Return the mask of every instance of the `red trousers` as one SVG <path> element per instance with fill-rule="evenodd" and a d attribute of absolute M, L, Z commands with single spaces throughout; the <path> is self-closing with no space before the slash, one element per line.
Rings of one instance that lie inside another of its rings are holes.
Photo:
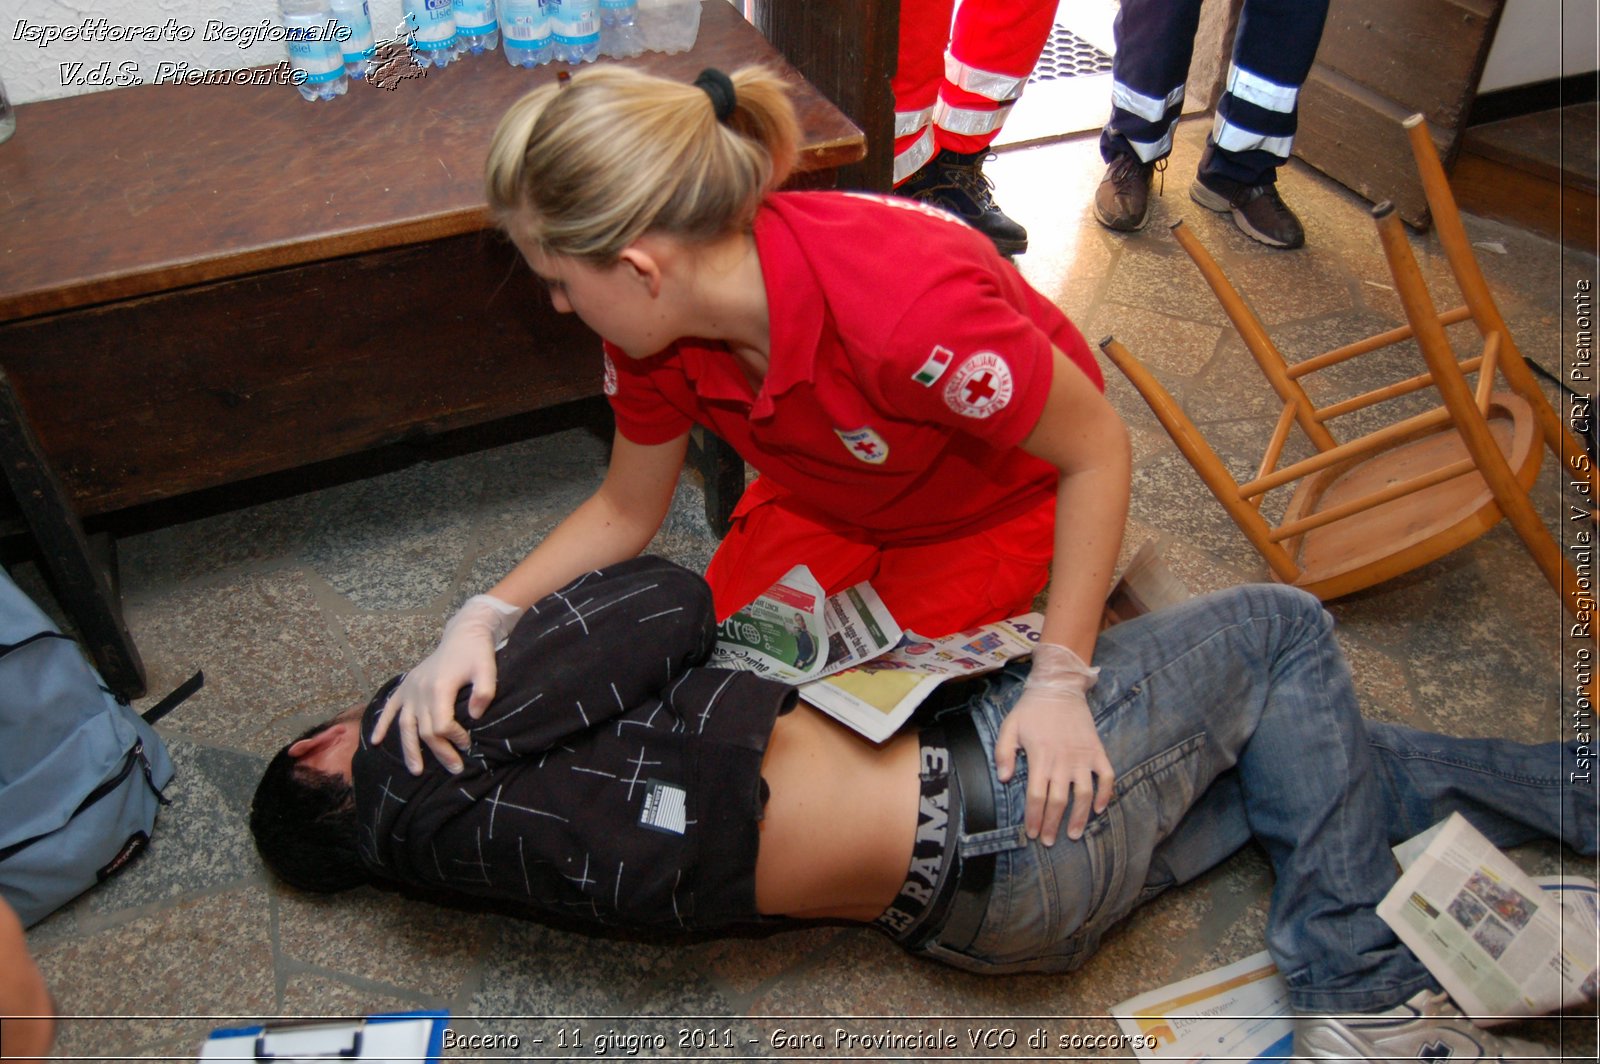
<path fill-rule="evenodd" d="M 1002 524 L 955 539 L 905 546 L 882 543 L 858 529 L 848 529 L 797 503 L 764 480 L 755 481 L 735 509 L 732 527 L 706 570 L 719 621 L 753 600 L 797 564 L 805 563 L 829 595 L 868 579 L 901 627 L 929 637 L 943 636 L 1029 611 L 1036 595 L 1046 586 L 1053 550 L 1056 500 L 1053 495 L 1034 508 Z"/>
<path fill-rule="evenodd" d="M 897 182 L 915 172 L 937 148 L 966 154 L 988 148 L 1042 53 L 1053 23 L 1059 0 L 963 0 L 957 9 L 955 0 L 902 0 L 900 17 L 898 65 L 892 83 L 896 109 L 895 176 Z"/>

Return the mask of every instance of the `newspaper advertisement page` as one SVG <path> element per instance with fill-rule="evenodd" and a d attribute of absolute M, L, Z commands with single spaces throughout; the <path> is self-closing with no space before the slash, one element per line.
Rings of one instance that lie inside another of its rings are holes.
<path fill-rule="evenodd" d="M 814 678 L 823 668 L 826 645 L 823 612 L 824 597 L 821 586 L 807 567 L 798 564 L 752 602 L 730 616 L 720 624 L 718 639 L 708 662 L 711 666 L 752 671 L 769 678 L 792 683 Z"/>
<path fill-rule="evenodd" d="M 1600 891 L 1594 881 L 1578 876 L 1542 876 L 1534 880 L 1549 898 L 1553 896 L 1561 910 L 1563 942 L 1579 956 L 1588 956 L 1591 964 L 1600 953 Z M 1600 966 L 1595 966 L 1578 987 L 1584 999 L 1592 1003 L 1600 990 Z"/>
<path fill-rule="evenodd" d="M 1111 1012 L 1126 1035 L 1144 1037 L 1131 1045 L 1142 1059 L 1199 1061 L 1208 1060 L 1257 1061 L 1278 1060 L 1292 1056 L 1292 1018 L 1287 987 L 1266 951 L 1262 951 L 1223 968 L 1136 996 L 1111 1007 Z"/>
<path fill-rule="evenodd" d="M 811 676 L 809 680 L 817 680 L 855 666 L 884 654 L 900 642 L 903 633 L 869 582 L 863 582 L 828 598 L 824 605 L 824 616 L 826 641 L 824 662 L 820 670 Z"/>
<path fill-rule="evenodd" d="M 815 680 L 883 653 L 899 642 L 902 633 L 874 590 L 864 582 L 825 599 L 820 584 L 807 567 L 799 564 L 750 604 L 723 621 L 709 663 L 714 666 L 751 671 L 779 681 L 797 683 Z"/>
<path fill-rule="evenodd" d="M 1544 891 L 1459 814 L 1451 814 L 1378 906 L 1377 912 L 1438 979 L 1460 1008 L 1479 1025 L 1487 1026 L 1524 1016 L 1542 1014 L 1586 1000 L 1585 986 L 1594 986 L 1594 930 L 1579 931 L 1575 919 L 1564 934 L 1560 894 Z"/>
<path fill-rule="evenodd" d="M 1031 613 L 932 640 L 907 632 L 893 651 L 819 681 L 801 685 L 801 697 L 877 743 L 889 738 L 939 684 L 954 678 L 971 676 L 997 669 L 1010 659 L 1030 654 L 1041 633 L 1043 615 Z"/>
<path fill-rule="evenodd" d="M 1594 944 L 1596 932 L 1600 932 L 1600 893 L 1595 882 L 1580 876 L 1543 876 L 1534 878 L 1534 882 L 1549 896 L 1554 898 L 1561 909 L 1564 922 L 1564 932 L 1567 936 L 1584 935 L 1584 941 L 1579 943 L 1580 947 Z"/>

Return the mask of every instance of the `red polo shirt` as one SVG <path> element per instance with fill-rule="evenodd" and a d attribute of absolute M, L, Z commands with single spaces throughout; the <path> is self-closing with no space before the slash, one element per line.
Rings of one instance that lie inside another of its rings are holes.
<path fill-rule="evenodd" d="M 753 232 L 767 287 L 771 335 L 769 372 L 757 391 L 722 343 L 683 338 L 649 359 L 633 360 L 607 344 L 606 387 L 622 435 L 639 444 L 666 443 L 699 422 L 726 441 L 770 482 L 844 525 L 867 530 L 885 542 L 922 543 L 990 527 L 1032 508 L 1054 489 L 1056 470 L 1016 448 L 1040 417 L 1048 391 L 1054 343 L 1102 390 L 1103 378 L 1081 334 L 1054 305 L 1030 287 L 981 234 L 949 215 L 904 199 L 854 193 L 776 193 L 759 210 Z"/>

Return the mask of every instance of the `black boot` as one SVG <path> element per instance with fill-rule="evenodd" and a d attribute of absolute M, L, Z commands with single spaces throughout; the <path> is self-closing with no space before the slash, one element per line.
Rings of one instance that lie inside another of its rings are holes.
<path fill-rule="evenodd" d="M 1005 214 L 994 201 L 992 183 L 982 171 L 982 164 L 990 155 L 983 151 L 965 154 L 941 151 L 915 174 L 895 190 L 895 194 L 938 207 L 956 215 L 990 238 L 1001 254 L 1009 256 L 1027 251 L 1028 237 L 1025 228 Z"/>

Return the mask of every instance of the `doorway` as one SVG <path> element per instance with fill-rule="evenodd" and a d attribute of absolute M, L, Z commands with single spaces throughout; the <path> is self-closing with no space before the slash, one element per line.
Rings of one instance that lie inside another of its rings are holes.
<path fill-rule="evenodd" d="M 1006 150 L 1099 131 L 1109 115 L 1112 83 L 1111 64 L 1115 49 L 1113 25 L 1118 9 L 1117 0 L 1064 0 L 1058 8 L 1049 40 L 1025 90 L 993 145 L 996 150 Z M 1205 110 L 1206 103 L 1191 96 L 1184 104 L 1184 114 Z"/>

